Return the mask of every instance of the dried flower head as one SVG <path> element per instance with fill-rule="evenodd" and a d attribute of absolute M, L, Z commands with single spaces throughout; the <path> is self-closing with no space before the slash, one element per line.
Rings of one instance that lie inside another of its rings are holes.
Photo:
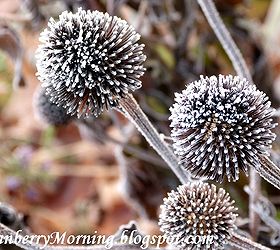
<path fill-rule="evenodd" d="M 5 203 L 0 202 L 0 223 L 1 223 L 7 226 L 10 226 L 14 224 L 16 220 L 16 212 L 13 207 Z"/>
<path fill-rule="evenodd" d="M 112 107 L 116 107 L 120 98 L 124 97 L 129 91 L 133 91 L 141 87 L 141 82 L 139 78 L 145 71 L 143 63 L 147 57 L 142 53 L 144 45 L 138 43 L 140 36 L 127 22 L 117 17 L 97 11 L 87 11 L 81 9 L 75 14 L 66 11 L 61 14 L 57 22 L 51 18 L 48 24 L 48 28 L 42 32 L 40 38 L 41 44 L 37 51 L 37 74 L 40 81 L 46 89 L 51 101 L 66 108 L 70 114 L 76 114 L 79 116 L 87 116 L 92 115 L 97 116 L 102 112 L 104 108 Z"/>
<path fill-rule="evenodd" d="M 67 114 L 67 110 L 65 108 L 57 106 L 57 105 L 53 103 L 49 100 L 49 96 L 46 95 L 46 90 L 43 88 L 38 88 L 34 94 L 33 101 L 34 110 L 37 117 L 44 122 L 51 125 L 65 125 L 72 121 L 73 119 L 72 115 Z"/>
<path fill-rule="evenodd" d="M 226 191 L 220 187 L 217 191 L 216 185 L 199 182 L 195 182 L 179 186 L 176 191 L 172 191 L 169 193 L 167 198 L 164 198 L 164 203 L 161 207 L 161 211 L 159 223 L 160 228 L 164 235 L 172 245 L 184 249 L 214 249 L 223 248 L 227 241 L 231 236 L 231 233 L 236 227 L 234 223 L 237 216 L 236 211 L 238 209 L 233 206 L 234 202 Z M 196 236 L 205 236 L 200 238 Z"/>
<path fill-rule="evenodd" d="M 21 213 L 17 211 L 10 205 L 6 203 L 2 202 L 0 202 L 0 223 L 8 227 L 13 230 L 17 231 L 20 230 L 24 233 L 30 233 L 28 228 L 27 227 L 26 223 L 25 219 L 26 220 L 25 216 Z M 1 244 L 1 249 L 2 247 L 2 245 Z M 7 249 L 5 248 L 3 248 L 3 249 Z"/>
<path fill-rule="evenodd" d="M 220 75 L 218 76 L 205 77 L 201 76 L 200 80 L 190 83 L 184 91 L 175 95 L 175 103 L 171 109 L 171 116 L 170 116 L 175 152 L 180 158 L 180 163 L 196 177 L 203 177 L 221 182 L 226 174 L 229 180 L 238 181 L 240 170 L 244 171 L 247 175 L 249 166 L 261 166 L 258 155 L 267 154 L 267 150 L 275 138 L 275 134 L 270 131 L 277 125 L 272 122 L 273 109 L 269 108 L 271 104 L 266 95 L 245 79 L 235 76 L 227 76 Z"/>

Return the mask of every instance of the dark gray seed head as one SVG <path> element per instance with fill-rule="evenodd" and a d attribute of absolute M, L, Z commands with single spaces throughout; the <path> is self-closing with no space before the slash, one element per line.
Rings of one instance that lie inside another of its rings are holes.
<path fill-rule="evenodd" d="M 231 236 L 232 231 L 237 227 L 234 225 L 237 216 L 236 211 L 238 209 L 233 206 L 234 202 L 226 191 L 222 188 L 217 189 L 215 185 L 201 182 L 195 182 L 179 186 L 176 191 L 171 191 L 165 199 L 163 205 L 161 205 L 161 210 L 159 223 L 160 229 L 171 244 L 181 249 L 219 249 L 223 247 Z M 194 242 L 190 236 L 197 236 L 201 236 L 200 241 L 197 237 Z"/>
<path fill-rule="evenodd" d="M 97 11 L 87 11 L 80 9 L 75 14 L 66 11 L 60 14 L 58 22 L 51 18 L 48 24 L 48 28 L 41 33 L 40 40 L 41 44 L 37 51 L 37 75 L 42 84 L 46 89 L 51 101 L 66 108 L 71 115 L 86 116 L 92 115 L 97 116 L 106 108 L 118 106 L 118 101 L 130 91 L 133 91 L 141 87 L 141 82 L 138 78 L 143 75 L 145 70 L 143 66 L 146 57 L 143 53 L 144 45 L 138 43 L 140 36 L 127 22 L 117 17 Z"/>
<path fill-rule="evenodd" d="M 1 223 L 7 226 L 11 226 L 15 223 L 17 218 L 16 215 L 16 210 L 15 212 L 14 208 L 7 204 L 0 202 L 0 223 Z"/>
<path fill-rule="evenodd" d="M 171 108 L 171 117 L 172 137 L 174 141 L 174 148 L 176 153 L 180 159 L 180 163 L 195 177 L 201 177 L 222 182 L 225 174 L 230 182 L 231 178 L 234 181 L 238 180 L 240 170 L 244 171 L 247 175 L 249 166 L 257 167 L 260 163 L 258 155 L 266 154 L 272 143 L 275 138 L 275 134 L 270 131 L 277 125 L 272 122 L 272 117 L 274 110 L 270 108 L 271 103 L 266 95 L 246 80 L 236 76 L 226 76 L 220 75 L 218 76 L 205 77 L 201 76 L 200 80 L 191 83 L 180 93 L 175 93 L 175 103 Z"/>
<path fill-rule="evenodd" d="M 49 100 L 49 96 L 46 95 L 46 92 L 44 88 L 38 88 L 34 94 L 33 99 L 33 104 L 35 113 L 38 118 L 44 122 L 51 125 L 65 125 L 72 121 L 73 117 L 69 114 L 67 114 L 67 110 L 65 108 L 57 106 L 57 105 L 53 103 Z"/>
<path fill-rule="evenodd" d="M 26 234 L 28 233 L 28 229 L 26 225 L 24 216 L 20 213 L 15 210 L 12 206 L 6 203 L 2 202 L 0 202 L 0 223 L 6 226 L 15 231 L 21 230 L 23 234 L 24 233 Z M 14 248 L 6 247 L 8 248 L 3 247 L 3 244 L 1 244 L 1 249 L 12 249 Z"/>

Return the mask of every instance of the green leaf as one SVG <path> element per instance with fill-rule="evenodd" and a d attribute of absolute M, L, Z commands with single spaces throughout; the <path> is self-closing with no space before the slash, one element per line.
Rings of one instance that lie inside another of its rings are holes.
<path fill-rule="evenodd" d="M 52 126 L 50 126 L 46 128 L 43 132 L 41 136 L 41 142 L 42 146 L 49 147 L 52 145 L 55 135 L 55 128 Z"/>
<path fill-rule="evenodd" d="M 175 60 L 174 55 L 173 55 L 171 50 L 165 46 L 161 44 L 156 44 L 154 48 L 156 52 L 159 56 L 160 58 L 169 69 L 174 69 L 175 65 Z"/>

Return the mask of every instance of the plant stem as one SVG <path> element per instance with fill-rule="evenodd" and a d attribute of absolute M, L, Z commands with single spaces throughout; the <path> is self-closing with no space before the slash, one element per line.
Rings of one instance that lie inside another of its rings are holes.
<path fill-rule="evenodd" d="M 267 181 L 278 189 L 280 189 L 280 168 L 273 163 L 267 156 L 260 156 L 261 166 L 256 166 L 256 168 L 259 174 Z"/>
<path fill-rule="evenodd" d="M 197 0 L 205 15 L 208 21 L 219 40 L 230 59 L 232 63 L 234 68 L 239 76 L 241 76 L 245 78 L 249 81 L 253 83 L 250 72 L 244 60 L 240 51 L 233 40 L 228 30 L 224 24 L 212 0 Z"/>
<path fill-rule="evenodd" d="M 260 218 L 258 214 L 253 208 L 253 207 L 256 203 L 261 192 L 261 180 L 260 176 L 257 172 L 252 166 L 250 169 L 249 186 L 251 190 L 252 190 L 250 195 L 249 196 L 249 227 L 251 234 L 253 240 L 257 240 L 258 236 L 258 231 L 259 231 L 258 227 L 260 223 Z"/>
<path fill-rule="evenodd" d="M 231 239 L 229 240 L 229 244 L 232 246 L 236 247 L 237 249 L 248 250 L 271 250 L 271 248 L 266 247 L 247 238 L 236 233 L 233 233 Z"/>
<path fill-rule="evenodd" d="M 162 139 L 159 134 L 149 120 L 135 100 L 132 95 L 128 94 L 126 97 L 121 99 L 119 104 L 120 111 L 125 114 L 130 121 L 134 124 L 139 131 L 145 138 L 148 142 L 155 150 L 165 161 L 178 178 L 182 183 L 186 183 L 190 181 L 190 176 L 187 171 L 183 170 L 181 166 L 178 163 L 178 159 L 166 143 Z"/>

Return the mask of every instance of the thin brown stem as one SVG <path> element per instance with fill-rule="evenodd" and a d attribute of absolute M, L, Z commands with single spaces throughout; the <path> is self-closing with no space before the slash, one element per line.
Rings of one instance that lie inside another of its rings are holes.
<path fill-rule="evenodd" d="M 280 168 L 273 163 L 267 156 L 260 156 L 261 165 L 260 166 L 256 166 L 256 169 L 261 176 L 267 181 L 278 189 L 280 189 Z"/>
<path fill-rule="evenodd" d="M 271 248 L 266 247 L 247 238 L 236 233 L 233 233 L 231 239 L 229 240 L 229 244 L 232 246 L 236 247 L 237 249 L 248 250 L 271 250 Z"/>
<path fill-rule="evenodd" d="M 207 19 L 209 23 L 219 40 L 230 59 L 232 63 L 234 68 L 239 76 L 241 76 L 245 78 L 249 81 L 253 83 L 252 78 L 250 72 L 242 55 L 240 51 L 233 40 L 228 30 L 224 24 L 212 0 L 197 0 Z"/>
<path fill-rule="evenodd" d="M 10 13 L 6 13 L 2 12 L 4 13 L 0 13 L 0 21 L 13 22 L 25 23 L 30 22 L 31 19 L 30 16 L 18 14 Z"/>
<path fill-rule="evenodd" d="M 258 237 L 258 231 L 259 231 L 258 227 L 260 223 L 260 218 L 253 208 L 253 207 L 256 203 L 261 192 L 261 180 L 260 176 L 256 171 L 255 169 L 251 167 L 250 172 L 250 177 L 249 186 L 251 190 L 253 190 L 249 196 L 249 227 L 253 241 L 254 239 L 255 241 Z"/>
<path fill-rule="evenodd" d="M 179 165 L 178 160 L 174 153 L 164 141 L 149 120 L 135 100 L 132 95 L 127 95 L 127 97 L 120 99 L 120 111 L 124 113 L 127 117 L 136 127 L 139 131 L 145 138 L 148 142 L 155 150 L 165 161 L 178 178 L 182 183 L 187 183 L 190 179 L 190 175 L 181 168 L 183 167 Z"/>

